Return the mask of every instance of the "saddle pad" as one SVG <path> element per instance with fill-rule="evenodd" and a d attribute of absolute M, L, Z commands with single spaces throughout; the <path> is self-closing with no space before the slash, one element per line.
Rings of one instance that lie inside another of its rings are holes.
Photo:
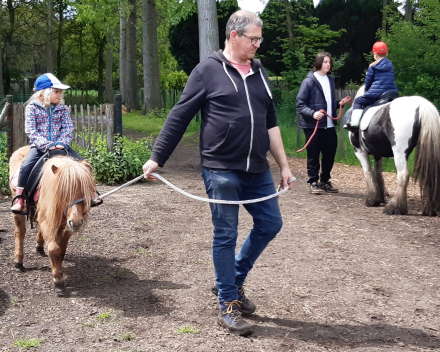
<path fill-rule="evenodd" d="M 371 107 L 366 111 L 362 117 L 360 124 L 360 129 L 362 130 L 366 130 L 368 127 L 370 123 L 372 118 L 375 114 L 378 111 L 389 103 L 385 104 L 384 104 L 377 106 Z"/>
<path fill-rule="evenodd" d="M 18 168 L 10 179 L 10 186 L 15 190 L 16 190 L 18 183 L 18 177 L 20 168 L 19 170 Z M 38 202 L 40 191 L 38 186 L 34 193 L 33 199 L 34 199 L 35 204 Z"/>

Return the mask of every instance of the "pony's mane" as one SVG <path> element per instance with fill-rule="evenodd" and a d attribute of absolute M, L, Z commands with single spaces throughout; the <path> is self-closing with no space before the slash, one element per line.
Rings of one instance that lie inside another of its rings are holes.
<path fill-rule="evenodd" d="M 48 233 L 55 234 L 65 219 L 64 212 L 67 206 L 77 198 L 78 192 L 85 201 L 84 208 L 85 212 L 89 213 L 91 201 L 95 194 L 95 186 L 93 178 L 90 171 L 90 165 L 76 161 L 68 157 L 60 156 L 62 157 L 54 157 L 46 161 L 42 170 L 42 177 L 40 183 L 40 196 L 38 204 L 38 221 L 45 221 L 45 227 Z M 55 174 L 52 170 L 53 165 L 59 168 Z"/>
<path fill-rule="evenodd" d="M 357 92 L 354 100 L 359 97 L 364 95 L 365 93 L 365 85 L 362 85 Z"/>

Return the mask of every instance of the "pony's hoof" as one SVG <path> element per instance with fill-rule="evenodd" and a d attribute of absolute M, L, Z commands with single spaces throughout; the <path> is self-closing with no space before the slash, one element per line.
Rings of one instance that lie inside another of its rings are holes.
<path fill-rule="evenodd" d="M 375 199 L 371 199 L 367 198 L 365 202 L 365 205 L 368 207 L 375 207 L 380 206 L 381 203 L 380 200 Z"/>
<path fill-rule="evenodd" d="M 43 247 L 36 247 L 36 253 L 43 257 L 47 257 L 47 254 L 45 252 Z"/>
<path fill-rule="evenodd" d="M 55 283 L 55 292 L 60 295 L 62 295 L 66 289 L 66 285 L 64 281 L 63 283 Z"/>
<path fill-rule="evenodd" d="M 24 272 L 25 270 L 24 265 L 23 267 L 23 263 L 14 263 L 14 265 L 15 269 L 16 269 L 21 272 Z"/>
<path fill-rule="evenodd" d="M 409 210 L 402 208 L 390 206 L 386 206 L 383 211 L 384 214 L 389 215 L 407 215 Z"/>

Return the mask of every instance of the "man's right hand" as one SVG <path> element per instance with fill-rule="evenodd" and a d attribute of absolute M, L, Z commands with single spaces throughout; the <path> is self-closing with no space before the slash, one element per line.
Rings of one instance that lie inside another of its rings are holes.
<path fill-rule="evenodd" d="M 151 177 L 151 173 L 155 171 L 157 169 L 159 165 L 154 161 L 150 159 L 145 163 L 143 167 L 144 177 L 149 180 L 154 181 L 158 180 L 157 179 L 156 177 L 152 176 Z"/>
<path fill-rule="evenodd" d="M 321 111 L 317 111 L 313 114 L 313 118 L 319 121 L 320 120 L 325 116 L 324 113 L 321 112 Z"/>

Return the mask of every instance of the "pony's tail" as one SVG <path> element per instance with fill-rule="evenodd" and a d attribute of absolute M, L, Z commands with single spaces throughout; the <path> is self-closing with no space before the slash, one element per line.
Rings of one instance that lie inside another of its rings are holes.
<path fill-rule="evenodd" d="M 421 99 L 419 107 L 420 131 L 418 142 L 416 148 L 414 171 L 414 180 L 419 182 L 421 197 L 423 215 L 434 216 L 440 214 L 440 118 L 439 113 L 434 105 L 426 99 L 419 97 Z"/>

